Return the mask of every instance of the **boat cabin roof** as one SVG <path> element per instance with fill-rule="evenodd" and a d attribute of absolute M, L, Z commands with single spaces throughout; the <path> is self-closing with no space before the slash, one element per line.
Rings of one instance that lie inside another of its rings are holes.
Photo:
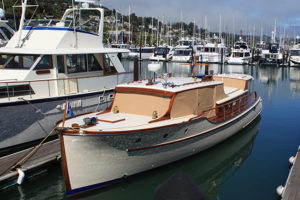
<path fill-rule="evenodd" d="M 100 54 L 119 53 L 126 53 L 130 51 L 126 49 L 108 48 L 77 48 L 79 49 L 72 48 L 68 48 L 50 49 L 46 49 L 30 48 L 26 49 L 20 48 L 10 48 L 6 47 L 4 48 L 0 48 L 0 54 L 10 54 L 29 55 L 29 54 L 36 55 L 57 55 L 76 54 Z"/>
<path fill-rule="evenodd" d="M 198 88 L 219 85 L 223 84 L 223 82 L 219 81 L 213 79 L 212 76 L 207 76 L 196 80 L 195 79 L 191 77 L 171 77 L 167 79 L 167 87 L 166 84 L 166 80 L 159 78 L 155 79 L 155 83 L 149 84 L 149 80 L 144 80 L 126 83 L 117 86 L 116 91 L 139 91 L 136 89 L 140 89 L 145 92 L 145 89 L 155 90 L 159 91 L 166 92 L 165 95 L 169 93 L 176 93 Z M 216 75 L 216 77 L 222 77 L 245 80 L 251 80 L 254 78 L 253 77 L 249 75 L 239 74 L 223 74 L 219 75 Z"/>

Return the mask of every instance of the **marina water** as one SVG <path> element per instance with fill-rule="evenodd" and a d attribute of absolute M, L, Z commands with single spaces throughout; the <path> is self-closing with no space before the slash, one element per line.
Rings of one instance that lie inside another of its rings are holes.
<path fill-rule="evenodd" d="M 209 73 L 243 73 L 252 75 L 254 79 L 254 88 L 263 99 L 263 111 L 260 117 L 242 131 L 235 136 L 216 146 L 196 155 L 129 179 L 118 184 L 101 190 L 83 199 L 153 199 L 155 188 L 179 170 L 183 170 L 200 188 L 204 192 L 207 199 L 221 199 L 225 200 L 242 199 L 277 199 L 276 187 L 285 183 L 289 172 L 288 157 L 294 155 L 300 143 L 299 124 L 300 98 L 300 68 L 293 67 L 225 65 L 211 64 L 208 68 Z M 14 186 L 0 192 L 0 199 L 66 199 L 62 171 L 59 164 L 54 164 L 20 186 Z M 178 63 L 164 63 L 161 70 L 158 74 L 168 72 L 175 76 L 189 76 L 191 72 L 190 66 L 184 66 Z M 147 70 L 148 61 L 142 61 L 140 68 L 140 79 L 148 78 L 154 75 Z M 133 61 L 123 61 L 125 67 L 133 71 Z M 196 74 L 205 73 L 205 66 L 196 66 Z"/>

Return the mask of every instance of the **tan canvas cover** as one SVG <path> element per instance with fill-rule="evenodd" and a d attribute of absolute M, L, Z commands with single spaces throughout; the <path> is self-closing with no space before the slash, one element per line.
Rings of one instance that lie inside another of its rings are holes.
<path fill-rule="evenodd" d="M 213 108 L 215 104 L 215 86 L 211 87 L 209 87 L 197 89 L 198 93 L 198 104 L 197 115 L 201 114 L 203 111 Z"/>
<path fill-rule="evenodd" d="M 214 76 L 213 79 L 217 81 L 224 82 L 224 86 L 226 86 L 240 89 L 241 90 L 245 90 L 247 89 L 246 85 L 247 87 L 247 81 L 245 80 L 232 78 L 226 77 L 220 77 Z"/>
<path fill-rule="evenodd" d="M 224 91 L 224 85 L 223 84 L 221 85 L 217 85 L 216 88 L 216 101 L 218 101 L 227 97 L 227 96 Z"/>
<path fill-rule="evenodd" d="M 143 115 L 148 116 L 152 116 L 153 111 L 157 111 L 158 118 L 164 115 L 167 111 L 169 107 L 170 99 L 169 97 L 165 97 L 146 94 L 135 93 L 131 93 L 117 92 L 115 98 L 112 109 L 113 109 L 114 105 L 118 107 L 120 113 L 126 113 Z"/>
<path fill-rule="evenodd" d="M 211 87 L 200 88 L 183 92 L 177 94 L 173 103 L 172 109 L 171 112 L 171 117 L 174 118 L 193 114 L 194 115 L 198 115 L 202 113 L 204 111 L 213 108 L 215 105 L 215 86 L 211 86 Z"/>
<path fill-rule="evenodd" d="M 197 94 L 197 90 L 195 89 L 193 90 L 187 91 L 176 94 L 176 96 L 174 100 L 171 112 L 171 117 L 174 118 L 192 114 L 197 114 L 197 105 L 198 101 Z"/>

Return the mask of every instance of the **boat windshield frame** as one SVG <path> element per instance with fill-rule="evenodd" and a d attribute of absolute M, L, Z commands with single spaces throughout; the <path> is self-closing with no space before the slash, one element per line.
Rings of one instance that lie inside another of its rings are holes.
<path fill-rule="evenodd" d="M 291 50 L 291 56 L 300 56 L 300 49 L 295 49 L 297 50 Z"/>

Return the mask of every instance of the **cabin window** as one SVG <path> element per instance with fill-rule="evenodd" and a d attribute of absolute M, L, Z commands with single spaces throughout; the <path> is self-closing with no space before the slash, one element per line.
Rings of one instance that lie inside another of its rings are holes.
<path fill-rule="evenodd" d="M 57 59 L 58 73 L 65 73 L 65 70 L 64 57 L 63 55 L 59 55 L 58 54 Z"/>
<path fill-rule="evenodd" d="M 44 55 L 41 59 L 39 63 L 36 65 L 35 70 L 51 69 L 53 69 L 52 60 L 52 56 L 48 55 Z"/>
<path fill-rule="evenodd" d="M 72 54 L 74 55 L 67 55 L 66 58 L 67 66 L 67 70 L 69 74 L 74 73 L 87 72 L 86 64 L 86 60 L 85 55 L 82 54 L 78 55 Z"/>
<path fill-rule="evenodd" d="M 116 70 L 108 55 L 106 53 L 105 55 L 105 67 L 104 72 L 106 75 L 110 74 L 114 74 L 118 72 Z"/>
<path fill-rule="evenodd" d="M 243 53 L 234 52 L 233 55 L 233 57 L 243 57 Z"/>
<path fill-rule="evenodd" d="M 291 56 L 300 56 L 300 50 L 291 50 Z"/>
<path fill-rule="evenodd" d="M 103 70 L 99 63 L 98 62 L 94 55 L 90 54 L 87 55 L 88 63 L 88 71 L 99 71 Z"/>
<path fill-rule="evenodd" d="M 10 55 L 9 54 L 8 59 L 3 68 L 8 69 L 23 69 L 25 70 L 30 69 L 30 68 L 34 63 L 38 56 L 36 55 Z"/>
<path fill-rule="evenodd" d="M 31 87 L 27 83 L 27 85 L 8 86 L 9 87 L 0 87 L 0 98 L 16 97 L 17 96 L 31 95 L 35 94 Z"/>
<path fill-rule="evenodd" d="M 249 51 L 248 53 L 247 51 L 245 54 L 246 57 L 249 57 L 250 55 Z"/>

